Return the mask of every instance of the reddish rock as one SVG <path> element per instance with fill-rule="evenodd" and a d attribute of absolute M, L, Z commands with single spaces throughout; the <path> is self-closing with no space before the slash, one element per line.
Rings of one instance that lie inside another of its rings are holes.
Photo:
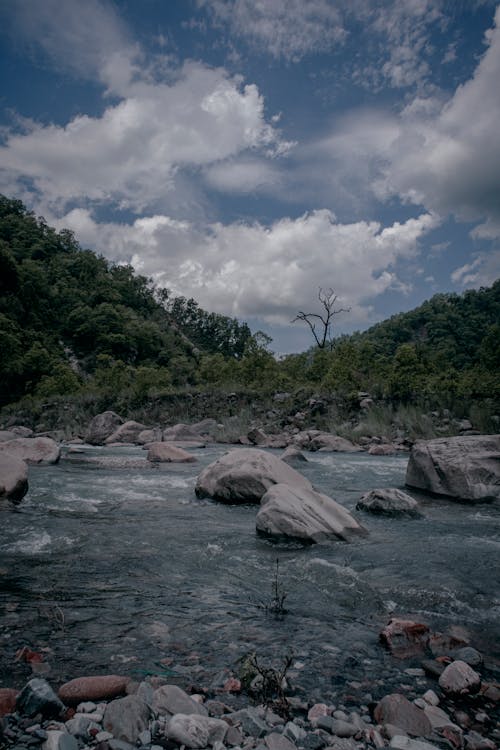
<path fill-rule="evenodd" d="M 229 677 L 224 684 L 223 689 L 226 692 L 232 692 L 237 693 L 241 692 L 241 684 L 240 680 L 234 677 Z"/>
<path fill-rule="evenodd" d="M 44 659 L 43 655 L 37 652 L 33 651 L 26 646 L 24 646 L 16 652 L 15 661 L 18 661 L 32 664 L 35 663 L 43 663 Z"/>
<path fill-rule="evenodd" d="M 443 672 L 439 679 L 439 685 L 444 692 L 452 694 L 465 694 L 479 691 L 481 681 L 480 675 L 467 664 L 459 659 L 449 664 Z"/>
<path fill-rule="evenodd" d="M 13 713 L 16 709 L 16 700 L 18 695 L 18 691 L 14 689 L 6 688 L 0 688 L 0 718 L 8 714 Z"/>
<path fill-rule="evenodd" d="M 392 724 L 410 735 L 419 737 L 430 735 L 432 730 L 431 724 L 423 711 L 413 704 L 408 701 L 403 695 L 395 694 L 385 695 L 375 708 L 374 713 L 375 720 L 380 724 Z"/>
<path fill-rule="evenodd" d="M 195 462 L 197 458 L 181 448 L 165 442 L 150 443 L 147 458 L 150 462 L 174 462 L 178 463 Z"/>
<path fill-rule="evenodd" d="M 451 630 L 447 633 L 433 633 L 429 639 L 429 647 L 434 657 L 448 655 L 449 652 L 467 645 L 468 642 L 465 636 L 461 634 L 458 628 L 453 631 Z"/>
<path fill-rule="evenodd" d="M 326 704 L 322 703 L 316 703 L 309 709 L 307 717 L 309 721 L 313 723 L 321 717 L 329 715 L 331 713 Z"/>
<path fill-rule="evenodd" d="M 390 650 L 392 654 L 400 658 L 406 658 L 422 652 L 427 645 L 430 633 L 429 628 L 426 624 L 398 618 L 391 618 L 389 622 L 381 632 L 379 637 L 381 642 Z"/>
<path fill-rule="evenodd" d="M 500 702 L 500 685 L 495 683 L 489 683 L 483 682 L 481 685 L 481 694 L 486 698 L 494 702 Z"/>
<path fill-rule="evenodd" d="M 71 705 L 76 705 L 81 702 L 90 701 L 108 700 L 125 694 L 130 678 L 117 675 L 105 675 L 101 676 L 91 676 L 76 678 L 66 683 L 61 686 L 58 693 L 61 700 L 65 703 Z"/>

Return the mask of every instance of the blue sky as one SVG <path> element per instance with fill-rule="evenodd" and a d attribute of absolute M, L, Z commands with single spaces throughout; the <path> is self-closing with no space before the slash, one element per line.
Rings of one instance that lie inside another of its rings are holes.
<path fill-rule="evenodd" d="M 333 288 L 350 312 L 338 316 L 336 333 L 364 328 L 396 312 L 410 309 L 435 293 L 489 285 L 500 275 L 500 7 L 494 0 L 107 0 L 6 0 L 1 5 L 0 192 L 20 198 L 51 225 L 73 229 L 80 242 L 117 262 L 127 262 L 176 294 L 193 296 L 204 308 L 237 317 L 272 335 L 276 352 L 299 351 L 311 343 L 307 328 L 290 322 L 298 310 L 316 311 L 318 287 Z"/>

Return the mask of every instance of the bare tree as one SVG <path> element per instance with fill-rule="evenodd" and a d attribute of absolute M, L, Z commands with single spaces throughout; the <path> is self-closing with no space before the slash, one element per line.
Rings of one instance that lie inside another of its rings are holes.
<path fill-rule="evenodd" d="M 332 288 L 324 289 L 320 286 L 318 294 L 318 298 L 323 308 L 323 312 L 319 314 L 315 313 L 306 313 L 300 310 L 291 322 L 302 321 L 308 325 L 315 339 L 318 348 L 322 349 L 333 346 L 333 339 L 332 328 L 334 316 L 344 312 L 350 312 L 350 308 L 341 308 L 335 309 L 335 304 L 338 298 L 338 296 Z"/>

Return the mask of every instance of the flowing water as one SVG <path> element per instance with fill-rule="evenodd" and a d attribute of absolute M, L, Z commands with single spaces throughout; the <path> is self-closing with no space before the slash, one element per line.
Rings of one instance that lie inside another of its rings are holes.
<path fill-rule="evenodd" d="M 292 650 L 295 658 L 292 675 L 310 695 L 325 699 L 342 691 L 370 689 L 391 673 L 393 659 L 378 645 L 378 633 L 391 613 L 416 616 L 441 631 L 451 624 L 461 624 L 471 631 L 473 642 L 494 663 L 500 659 L 500 509 L 498 504 L 472 505 L 422 497 L 423 519 L 381 518 L 355 512 L 370 534 L 350 544 L 339 542 L 309 546 L 292 543 L 276 543 L 255 535 L 256 506 L 229 506 L 195 498 L 194 487 L 198 471 L 228 449 L 222 445 L 194 451 L 198 463 L 164 465 L 159 468 L 113 468 L 83 463 L 78 455 L 68 455 L 56 466 L 30 468 L 28 495 L 17 508 L 2 509 L 0 547 L 0 685 L 20 685 L 26 678 L 28 666 L 14 661 L 16 651 L 24 645 L 46 654 L 54 681 L 91 673 L 164 674 L 205 686 L 251 650 L 264 659 L 281 660 Z M 407 456 L 377 457 L 364 454 L 310 454 L 300 469 L 318 488 L 353 511 L 362 492 L 378 487 L 403 487 Z M 143 459 L 145 454 L 139 448 L 85 448 L 84 457 Z M 269 611 L 275 583 L 286 593 L 287 614 L 280 618 Z"/>

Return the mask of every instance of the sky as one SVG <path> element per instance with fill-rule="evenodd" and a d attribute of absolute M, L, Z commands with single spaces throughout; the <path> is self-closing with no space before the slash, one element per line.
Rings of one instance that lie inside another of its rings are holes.
<path fill-rule="evenodd" d="M 84 0 L 1 0 L 0 13 L 0 193 L 19 199 L 54 227 L 72 229 L 80 243 L 117 263 L 127 263 L 176 295 L 194 297 L 203 308 L 243 320 L 274 338 L 270 348 L 278 353 L 301 351 L 313 343 L 306 325 L 292 322 L 298 311 L 319 312 L 318 290 L 334 289 L 340 307 L 350 310 L 335 317 L 335 334 L 362 330 L 400 311 L 409 310 L 437 293 L 491 285 L 500 274 L 500 4 L 495 0 Z"/>

